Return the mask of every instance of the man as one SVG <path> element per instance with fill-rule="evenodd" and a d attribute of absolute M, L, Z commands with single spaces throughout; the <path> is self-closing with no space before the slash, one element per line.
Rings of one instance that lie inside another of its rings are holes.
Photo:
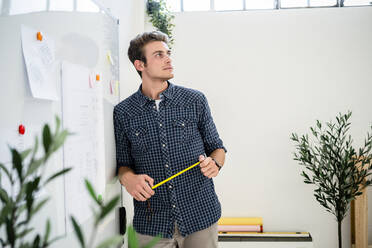
<path fill-rule="evenodd" d="M 202 248 L 217 247 L 217 222 L 221 215 L 220 203 L 216 195 L 212 178 L 218 175 L 221 167 L 224 163 L 226 151 L 215 127 L 206 98 L 201 92 L 175 85 L 167 80 L 173 78 L 173 70 L 170 50 L 167 45 L 168 37 L 159 31 L 142 33 L 131 41 L 128 51 L 129 58 L 142 78 L 142 84 L 136 92 L 114 107 L 114 120 L 118 174 L 120 182 L 134 199 L 134 215 L 133 224 L 139 238 L 140 245 L 144 245 L 154 237 L 160 234 L 162 238 L 155 247 L 169 247 Z M 153 190 L 152 186 L 164 180 L 198 161 L 202 161 L 199 165 Z"/>

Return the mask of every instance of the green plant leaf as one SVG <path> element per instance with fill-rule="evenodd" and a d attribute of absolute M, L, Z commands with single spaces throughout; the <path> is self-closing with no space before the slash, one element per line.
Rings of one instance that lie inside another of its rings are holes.
<path fill-rule="evenodd" d="M 29 228 L 22 231 L 22 232 L 16 235 L 16 238 L 19 239 L 23 238 L 23 237 L 35 229 L 33 228 Z"/>
<path fill-rule="evenodd" d="M 7 193 L 4 189 L 0 188 L 0 200 L 4 203 L 2 204 L 7 204 L 9 201 L 9 197 Z"/>
<path fill-rule="evenodd" d="M 55 134 L 57 134 L 59 131 L 61 124 L 60 126 L 61 122 L 60 119 L 56 114 L 55 118 L 56 124 Z"/>
<path fill-rule="evenodd" d="M 33 243 L 33 248 L 39 248 L 40 244 L 40 235 L 39 234 L 37 235 L 36 236 Z"/>
<path fill-rule="evenodd" d="M 49 182 L 58 177 L 70 171 L 73 168 L 68 168 L 64 169 L 54 174 L 45 181 L 44 185 L 48 184 Z"/>
<path fill-rule="evenodd" d="M 8 178 L 11 183 L 13 184 L 13 181 L 9 171 L 5 166 L 4 164 L 0 163 L 0 172 L 2 168 L 3 172 L 4 171 Z"/>
<path fill-rule="evenodd" d="M 103 202 L 103 198 L 102 195 L 98 195 L 97 200 L 98 198 L 99 203 L 102 205 L 104 201 Z"/>
<path fill-rule="evenodd" d="M 123 241 L 124 237 L 120 235 L 116 235 L 114 236 L 109 238 L 105 240 L 96 247 L 97 248 L 105 248 L 115 246 L 119 244 L 119 243 Z"/>
<path fill-rule="evenodd" d="M 6 220 L 10 215 L 13 209 L 13 205 L 11 203 L 7 203 L 7 204 L 2 205 L 2 208 L 0 212 L 0 222 L 0 226 L 3 226 L 1 225 L 3 222 L 4 224 Z"/>
<path fill-rule="evenodd" d="M 19 180 L 21 183 L 21 185 L 24 179 L 23 178 L 22 164 L 22 160 L 21 156 L 16 149 L 11 149 L 12 157 L 13 168 L 15 168 L 17 172 Z"/>
<path fill-rule="evenodd" d="M 51 226 L 50 223 L 50 219 L 48 218 L 46 225 L 46 227 L 44 236 L 43 245 L 46 246 L 47 246 L 50 233 Z"/>
<path fill-rule="evenodd" d="M 34 193 L 37 191 L 40 180 L 40 177 L 37 177 L 32 181 L 26 184 L 25 194 L 26 193 L 25 197 L 26 201 L 26 205 L 28 214 L 28 219 L 32 217 L 32 208 L 34 201 Z"/>
<path fill-rule="evenodd" d="M 56 237 L 49 241 L 48 244 L 49 245 L 60 239 L 61 239 L 66 237 L 63 235 Z"/>
<path fill-rule="evenodd" d="M 33 174 L 43 163 L 44 162 L 44 158 L 40 158 L 40 159 L 33 160 L 30 164 L 25 176 L 26 177 Z"/>
<path fill-rule="evenodd" d="M 27 189 L 29 186 L 28 184 L 30 183 L 23 183 L 23 185 L 21 187 L 20 191 L 19 191 L 15 201 L 17 203 L 19 203 L 24 200 L 27 196 Z"/>
<path fill-rule="evenodd" d="M 85 248 L 85 243 L 83 233 L 81 231 L 80 227 L 73 216 L 70 216 L 74 229 L 76 235 L 80 243 L 81 247 L 81 248 Z"/>
<path fill-rule="evenodd" d="M 50 198 L 49 197 L 41 201 L 37 204 L 35 208 L 32 209 L 30 217 L 31 217 L 39 211 L 40 211 L 40 210 L 47 202 Z"/>
<path fill-rule="evenodd" d="M 90 182 L 86 179 L 85 180 L 85 185 L 89 193 L 94 201 L 100 206 L 102 205 L 100 201 L 99 201 L 95 191 L 93 187 Z"/>
<path fill-rule="evenodd" d="M 68 136 L 73 134 L 71 133 L 70 133 L 66 130 L 65 130 L 61 132 L 55 139 L 53 147 L 53 151 L 55 151 L 59 149 L 64 143 L 67 137 Z"/>
<path fill-rule="evenodd" d="M 32 149 L 28 149 L 24 151 L 21 153 L 21 159 L 23 160 L 31 153 Z"/>
<path fill-rule="evenodd" d="M 49 125 L 45 124 L 47 125 L 44 125 L 43 132 L 43 144 L 45 153 L 48 154 L 50 147 L 50 146 L 52 142 L 52 138 L 50 130 Z"/>
<path fill-rule="evenodd" d="M 28 220 L 27 219 L 20 222 L 17 223 L 16 226 L 18 228 L 23 225 L 24 225 L 28 224 Z"/>
<path fill-rule="evenodd" d="M 39 145 L 39 141 L 37 136 L 35 136 L 35 143 L 33 148 L 32 159 L 33 160 L 38 150 Z"/>
<path fill-rule="evenodd" d="M 106 215 L 113 210 L 116 205 L 118 204 L 120 198 L 121 197 L 117 196 L 115 197 L 108 202 L 108 204 L 103 207 L 100 215 L 100 219 L 106 218 L 105 217 Z"/>
<path fill-rule="evenodd" d="M 136 233 L 133 227 L 131 226 L 129 226 L 127 231 L 128 233 L 128 247 L 133 248 L 139 248 L 139 244 Z"/>

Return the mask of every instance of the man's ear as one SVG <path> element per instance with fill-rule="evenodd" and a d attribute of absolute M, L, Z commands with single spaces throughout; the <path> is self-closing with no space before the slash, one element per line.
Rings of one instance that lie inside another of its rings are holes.
<path fill-rule="evenodd" d="M 134 65 L 137 71 L 143 71 L 144 69 L 144 62 L 140 60 L 135 60 L 134 63 Z"/>

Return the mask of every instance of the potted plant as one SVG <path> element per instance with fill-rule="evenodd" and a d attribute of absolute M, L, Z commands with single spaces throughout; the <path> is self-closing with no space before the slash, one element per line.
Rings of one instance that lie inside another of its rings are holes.
<path fill-rule="evenodd" d="M 339 248 L 342 248 L 341 229 L 342 222 L 349 209 L 350 204 L 357 196 L 362 194 L 362 190 L 371 184 L 371 179 L 367 178 L 371 174 L 372 164 L 372 155 L 371 151 L 372 145 L 372 135 L 368 133 L 363 145 L 359 149 L 355 149 L 352 145 L 353 140 L 347 133 L 351 124 L 349 120 L 352 114 L 350 111 L 346 114 L 339 114 L 336 118 L 336 122 L 327 122 L 324 126 L 318 119 L 315 127 L 310 127 L 312 138 L 310 140 L 308 134 L 299 137 L 296 133 L 292 133 L 291 140 L 295 142 L 296 150 L 294 153 L 294 160 L 298 161 L 300 165 L 304 166 L 306 170 L 302 170 L 302 175 L 306 184 L 311 184 L 315 185 L 314 195 L 316 199 L 326 210 L 335 216 L 338 224 L 338 238 Z"/>

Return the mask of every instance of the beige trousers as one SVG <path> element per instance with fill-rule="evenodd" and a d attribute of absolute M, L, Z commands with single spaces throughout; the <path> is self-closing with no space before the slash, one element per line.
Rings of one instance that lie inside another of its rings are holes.
<path fill-rule="evenodd" d="M 160 241 L 152 248 L 218 248 L 218 233 L 217 222 L 210 227 L 200 231 L 191 234 L 185 237 L 181 235 L 176 224 L 175 227 L 175 231 L 172 239 L 165 238 L 161 238 Z M 138 241 L 139 239 L 139 244 L 141 248 L 151 241 L 154 237 L 137 233 Z"/>

